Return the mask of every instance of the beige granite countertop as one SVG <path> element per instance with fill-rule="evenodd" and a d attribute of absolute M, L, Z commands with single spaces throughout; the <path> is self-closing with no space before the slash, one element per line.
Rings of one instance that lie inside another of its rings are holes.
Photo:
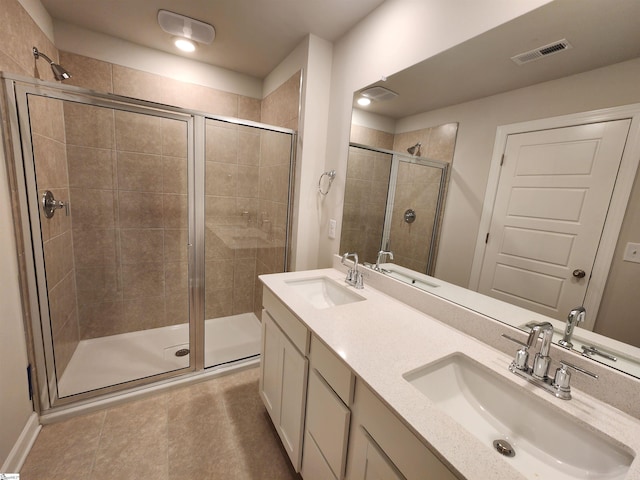
<path fill-rule="evenodd" d="M 557 399 L 509 372 L 507 368 L 512 358 L 367 285 L 356 292 L 367 300 L 318 310 L 296 293 L 285 281 L 324 276 L 344 284 L 344 273 L 335 269 L 316 270 L 266 275 L 260 277 L 263 282 L 312 332 L 345 361 L 360 381 L 364 382 L 438 455 L 462 477 L 471 480 L 512 480 L 525 478 L 509 464 L 508 460 L 483 443 L 442 411 L 401 376 L 405 373 L 460 351 L 525 389 L 529 394 L 540 398 L 578 421 L 626 446 L 635 458 L 625 479 L 640 479 L 640 421 L 574 388 L 572 401 Z"/>

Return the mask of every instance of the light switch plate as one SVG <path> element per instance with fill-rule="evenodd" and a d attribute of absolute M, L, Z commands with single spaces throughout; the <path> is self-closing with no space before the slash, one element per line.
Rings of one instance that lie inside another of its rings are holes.
<path fill-rule="evenodd" d="M 629 242 L 626 246 L 624 255 L 623 260 L 631 262 L 640 263 L 640 243 L 633 243 Z"/>
<path fill-rule="evenodd" d="M 336 220 L 334 219 L 330 219 L 329 222 L 329 228 L 328 237 L 331 239 L 335 239 L 336 235 Z"/>

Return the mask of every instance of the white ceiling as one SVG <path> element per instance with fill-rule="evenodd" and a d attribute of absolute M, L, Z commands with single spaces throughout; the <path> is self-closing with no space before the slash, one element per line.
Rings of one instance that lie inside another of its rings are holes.
<path fill-rule="evenodd" d="M 171 53 L 179 54 L 171 42 L 171 36 L 161 30 L 157 22 L 157 12 L 161 9 L 172 11 L 213 25 L 217 36 L 211 45 L 201 45 L 195 53 L 183 55 L 196 60 L 260 78 L 264 78 L 310 33 L 329 41 L 334 42 L 383 2 L 383 0 L 40 0 L 54 20 L 58 20 L 148 47 Z"/>
<path fill-rule="evenodd" d="M 393 100 L 373 103 L 369 107 L 361 109 L 396 119 L 540 83 L 635 58 L 640 56 L 640 0 L 556 0 L 550 3 L 392 76 L 385 81 L 375 83 L 401 94 Z M 574 48 L 519 66 L 509 59 L 513 56 L 562 39 L 567 39 Z"/>

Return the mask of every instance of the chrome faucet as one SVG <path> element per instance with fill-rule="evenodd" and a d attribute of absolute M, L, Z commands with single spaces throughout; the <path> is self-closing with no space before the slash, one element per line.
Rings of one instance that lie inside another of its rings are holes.
<path fill-rule="evenodd" d="M 562 339 L 558 341 L 559 345 L 565 348 L 570 349 L 574 346 L 571 340 L 575 326 L 585 320 L 586 310 L 582 307 L 577 307 L 571 310 L 567 318 L 567 323 L 565 328 L 564 335 Z"/>
<path fill-rule="evenodd" d="M 504 334 L 502 336 L 522 346 L 516 353 L 514 359 L 509 366 L 510 371 L 534 384 L 543 388 L 548 392 L 561 399 L 569 400 L 571 396 L 570 383 L 571 373 L 568 368 L 585 374 L 597 379 L 597 375 L 565 361 L 560 361 L 561 365 L 556 371 L 552 379 L 548 374 L 549 367 L 551 360 L 549 354 L 554 331 L 551 322 L 533 323 L 526 343 Z M 539 352 L 535 356 L 531 366 L 528 365 L 529 349 L 535 346 L 540 335 L 543 338 Z"/>
<path fill-rule="evenodd" d="M 362 273 L 358 271 L 358 257 L 357 253 L 351 253 L 347 252 L 342 255 L 341 264 L 346 265 L 346 261 L 349 257 L 353 257 L 353 267 L 348 270 L 345 282 L 353 286 L 357 289 L 364 289 L 363 281 L 363 277 Z"/>
<path fill-rule="evenodd" d="M 394 260 L 393 252 L 389 251 L 381 250 L 378 253 L 376 263 L 374 269 L 374 270 L 379 271 L 381 271 L 380 265 L 382 257 L 387 256 L 388 256 L 390 260 Z"/>
<path fill-rule="evenodd" d="M 542 322 L 534 325 L 531 329 L 527 343 L 529 349 L 536 344 L 538 338 L 542 335 L 542 342 L 540 350 L 535 356 L 533 361 L 531 374 L 536 378 L 543 379 L 547 377 L 550 361 L 549 353 L 553 334 L 553 325 L 548 322 Z"/>

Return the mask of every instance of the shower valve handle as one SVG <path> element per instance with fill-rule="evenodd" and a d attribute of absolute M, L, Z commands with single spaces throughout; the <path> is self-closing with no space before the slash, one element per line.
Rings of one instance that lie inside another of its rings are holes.
<path fill-rule="evenodd" d="M 55 199 L 51 191 L 48 190 L 43 193 L 41 201 L 43 210 L 46 218 L 52 218 L 55 212 L 55 210 L 65 208 L 65 215 L 69 217 L 69 203 L 64 201 L 58 200 Z"/>

